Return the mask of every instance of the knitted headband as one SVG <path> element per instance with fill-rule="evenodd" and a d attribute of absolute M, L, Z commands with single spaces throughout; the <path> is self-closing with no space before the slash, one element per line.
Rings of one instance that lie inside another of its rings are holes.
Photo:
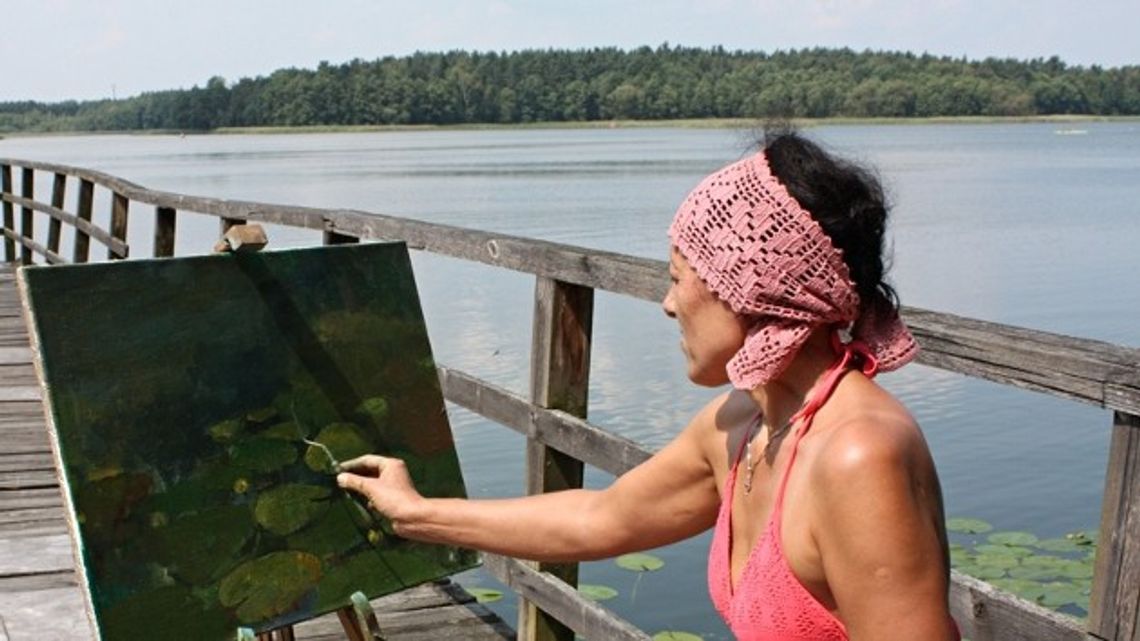
<path fill-rule="evenodd" d="M 775 378 L 788 366 L 814 329 L 824 325 L 845 325 L 853 322 L 851 337 L 864 343 L 878 362 L 878 370 L 894 370 L 913 359 L 919 348 L 897 314 L 886 319 L 867 312 L 860 317 L 860 300 L 841 253 L 810 214 L 805 211 L 771 172 L 763 151 L 724 168 L 704 179 L 681 204 L 668 231 L 672 242 L 711 291 L 738 314 L 755 318 L 744 344 L 727 365 L 728 378 L 738 389 L 753 389 Z"/>

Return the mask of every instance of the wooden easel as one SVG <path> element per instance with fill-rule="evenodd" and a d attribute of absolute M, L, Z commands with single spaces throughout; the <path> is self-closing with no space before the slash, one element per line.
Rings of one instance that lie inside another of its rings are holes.
<path fill-rule="evenodd" d="M 337 610 L 338 617 L 345 631 L 348 641 L 385 641 L 381 633 L 375 613 L 365 595 L 361 592 L 357 591 L 350 596 L 351 604 Z M 257 634 L 250 628 L 238 628 L 236 637 L 238 641 L 294 641 L 295 637 L 292 624 L 277 629 Z"/>

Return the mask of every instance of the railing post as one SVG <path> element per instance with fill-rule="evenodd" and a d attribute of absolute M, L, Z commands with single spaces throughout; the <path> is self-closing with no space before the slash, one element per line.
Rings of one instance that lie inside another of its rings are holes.
<path fill-rule="evenodd" d="M 76 217 L 86 222 L 90 222 L 92 218 L 94 191 L 94 184 L 90 180 L 81 179 L 77 198 Z M 90 238 L 88 234 L 77 227 L 75 234 L 73 263 L 87 263 L 89 256 Z"/>
<path fill-rule="evenodd" d="M 6 164 L 0 166 L 0 189 L 4 195 L 8 196 L 13 195 L 12 185 L 11 166 Z M 14 209 L 11 203 L 5 200 L 2 205 L 3 211 L 3 229 L 15 233 Z M 16 259 L 16 250 L 14 241 L 6 235 L 4 236 L 5 256 L 5 262 L 14 262 Z"/>
<path fill-rule="evenodd" d="M 128 219 L 129 199 L 115 191 L 112 200 L 111 235 L 116 239 L 126 242 L 127 236 Z M 129 247 L 122 255 L 117 254 L 113 249 L 108 249 L 108 259 L 124 259 L 128 257 Z"/>
<path fill-rule="evenodd" d="M 1107 468 L 1100 529 L 1090 606 L 1088 630 L 1094 637 L 1108 641 L 1140 641 L 1140 416 L 1114 411 L 1114 422 Z"/>
<path fill-rule="evenodd" d="M 24 205 L 21 209 L 21 235 L 29 241 L 34 239 L 34 210 Z M 34 200 L 34 169 L 25 166 L 22 170 L 22 196 L 27 199 Z M 21 247 L 21 263 L 25 265 L 33 264 L 33 253 L 30 246 L 24 243 Z"/>
<path fill-rule="evenodd" d="M 531 360 L 531 400 L 538 406 L 561 410 L 582 418 L 586 417 L 594 289 L 539 276 L 536 283 Z M 527 449 L 526 490 L 529 495 L 581 487 L 583 480 L 583 462 L 528 438 Z M 528 641 L 573 641 L 574 632 L 524 599 L 519 606 L 518 638 Z M 537 568 L 555 575 L 572 586 L 577 586 L 578 564 L 538 564 Z"/>
<path fill-rule="evenodd" d="M 67 177 L 66 174 L 56 172 L 54 177 L 51 201 L 51 205 L 57 209 L 63 210 L 64 204 Z M 62 221 L 52 215 L 49 224 L 48 242 L 47 246 L 48 250 L 54 253 L 58 253 L 59 249 Z"/>
<path fill-rule="evenodd" d="M 176 220 L 176 210 L 169 207 L 156 207 L 154 247 L 153 253 L 154 257 L 170 257 L 174 255 Z"/>

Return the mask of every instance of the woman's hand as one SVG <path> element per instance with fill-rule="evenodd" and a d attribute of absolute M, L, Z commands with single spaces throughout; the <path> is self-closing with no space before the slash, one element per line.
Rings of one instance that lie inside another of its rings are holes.
<path fill-rule="evenodd" d="M 404 535 L 405 526 L 415 521 L 415 515 L 426 500 L 417 492 L 403 460 L 375 455 L 365 455 L 341 463 L 337 481 L 340 487 L 360 494 L 368 500 L 369 507 L 389 518 L 396 535 Z"/>

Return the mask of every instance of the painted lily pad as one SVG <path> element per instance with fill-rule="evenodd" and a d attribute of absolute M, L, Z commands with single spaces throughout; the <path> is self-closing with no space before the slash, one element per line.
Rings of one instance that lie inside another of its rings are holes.
<path fill-rule="evenodd" d="M 1023 546 L 1032 545 L 1038 542 L 1039 538 L 1030 532 L 1011 531 L 1007 532 L 998 532 L 990 535 L 986 539 L 991 543 L 996 545 L 1015 546 Z"/>
<path fill-rule="evenodd" d="M 271 426 L 261 432 L 259 436 L 263 438 L 277 439 L 288 441 L 300 441 L 305 435 L 300 425 L 291 421 L 286 421 Z"/>
<path fill-rule="evenodd" d="M 258 497 L 254 511 L 256 522 L 274 534 L 286 536 L 300 529 L 324 513 L 329 507 L 328 498 L 331 492 L 329 488 L 298 484 L 286 484 L 266 491 Z"/>
<path fill-rule="evenodd" d="M 641 553 L 634 553 L 618 556 L 615 562 L 619 567 L 624 569 L 638 572 L 655 571 L 661 569 L 664 565 L 664 561 L 657 557 L 649 554 Z"/>
<path fill-rule="evenodd" d="M 387 400 L 382 397 L 373 397 L 367 399 L 360 404 L 356 411 L 375 425 L 383 425 L 389 414 L 389 406 Z"/>
<path fill-rule="evenodd" d="M 166 566 L 171 574 L 193 585 L 202 585 L 214 580 L 236 564 L 238 553 L 253 534 L 254 530 L 248 506 L 237 505 L 210 508 L 183 516 L 156 531 L 153 545 L 156 560 Z"/>
<path fill-rule="evenodd" d="M 653 635 L 652 640 L 655 641 L 703 641 L 702 637 L 692 633 L 681 631 L 669 630 L 671 631 L 662 631 Z"/>
<path fill-rule="evenodd" d="M 268 423 L 278 416 L 277 410 L 273 406 L 268 406 L 260 409 L 251 411 L 246 414 L 246 420 L 257 425 L 263 425 Z"/>
<path fill-rule="evenodd" d="M 317 585 L 321 576 L 321 565 L 317 557 L 306 553 L 294 551 L 272 553 L 240 565 L 220 582 L 218 595 L 221 605 L 235 610 L 236 618 L 243 623 L 255 623 L 267 620 L 293 609 L 297 602 Z"/>
<path fill-rule="evenodd" d="M 297 458 L 297 449 L 291 442 L 270 438 L 255 438 L 248 441 L 236 444 L 231 449 L 230 455 L 233 465 L 238 468 L 263 473 L 272 472 L 287 466 L 295 462 Z"/>
<path fill-rule="evenodd" d="M 979 519 L 967 518 L 959 518 L 948 518 L 945 524 L 947 531 L 954 532 L 972 534 L 985 533 L 993 530 L 993 526 L 987 522 Z"/>
<path fill-rule="evenodd" d="M 490 603 L 498 601 L 504 597 L 502 591 L 487 588 L 473 587 L 465 587 L 464 589 L 475 598 L 478 603 Z"/>
<path fill-rule="evenodd" d="M 287 542 L 290 549 L 306 551 L 323 558 L 328 555 L 340 555 L 361 544 L 360 540 L 344 536 L 344 532 L 362 528 L 354 519 L 353 509 L 354 503 L 346 497 L 337 501 L 333 501 L 328 510 L 301 529 L 288 536 Z"/>
<path fill-rule="evenodd" d="M 595 601 L 602 601 L 611 599 L 619 595 L 617 590 L 608 586 L 593 584 L 582 584 L 578 586 L 578 591 L 586 598 Z"/>
<path fill-rule="evenodd" d="M 213 440 L 220 443 L 228 443 L 233 441 L 242 431 L 243 425 L 240 419 L 230 419 L 215 424 L 211 426 L 207 430 Z"/>
<path fill-rule="evenodd" d="M 304 457 L 306 465 L 314 471 L 330 473 L 334 471 L 329 458 L 329 452 L 339 462 L 369 453 L 373 450 L 373 446 L 362 434 L 359 428 L 355 424 L 339 422 L 327 425 L 322 429 L 314 440 L 322 444 L 329 449 L 327 453 L 319 447 L 310 445 L 306 451 Z"/>

